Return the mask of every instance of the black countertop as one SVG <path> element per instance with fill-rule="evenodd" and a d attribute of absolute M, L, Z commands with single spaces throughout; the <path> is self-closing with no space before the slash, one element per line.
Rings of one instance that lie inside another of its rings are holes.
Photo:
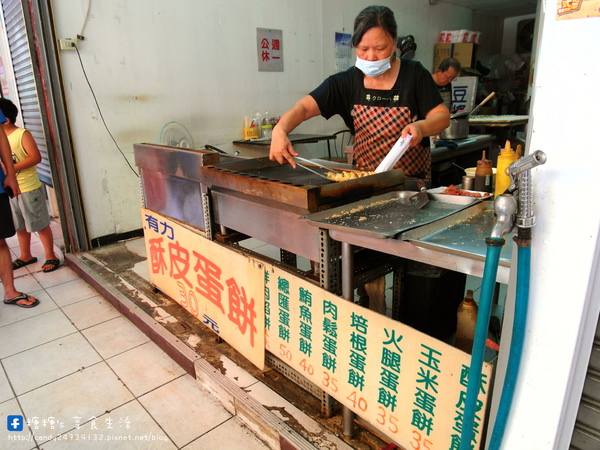
<path fill-rule="evenodd" d="M 445 146 L 433 148 L 431 150 L 431 159 L 433 164 L 457 157 L 463 155 L 487 148 L 495 141 L 495 136 L 487 134 L 473 134 L 464 139 L 450 141 L 457 144 L 457 148 L 450 148 Z"/>

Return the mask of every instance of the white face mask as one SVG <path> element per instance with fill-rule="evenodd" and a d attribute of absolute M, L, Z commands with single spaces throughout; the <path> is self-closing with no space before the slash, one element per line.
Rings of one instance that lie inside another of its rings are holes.
<path fill-rule="evenodd" d="M 384 73 L 391 68 L 390 57 L 381 60 L 373 61 L 363 60 L 357 56 L 356 59 L 355 67 L 362 71 L 366 76 L 374 77 L 380 75 Z"/>

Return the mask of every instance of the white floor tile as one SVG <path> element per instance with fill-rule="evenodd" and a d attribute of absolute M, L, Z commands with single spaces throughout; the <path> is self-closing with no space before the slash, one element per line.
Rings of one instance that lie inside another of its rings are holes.
<path fill-rule="evenodd" d="M 15 398 L 4 402 L 0 403 L 0 416 L 3 420 L 0 424 L 0 447 L 4 450 L 19 449 L 19 450 L 35 448 L 35 442 L 33 441 L 33 437 L 27 426 L 24 417 L 23 422 L 24 426 L 23 431 L 9 431 L 7 428 L 8 423 L 7 419 L 9 415 L 13 415 L 24 416 Z"/>
<path fill-rule="evenodd" d="M 55 380 L 73 373 L 83 368 L 88 367 L 101 361 L 101 357 L 80 333 L 75 333 L 5 359 L 2 362 L 17 395 L 30 391 Z M 35 367 L 32 367 L 32 361 L 35 361 Z"/>
<path fill-rule="evenodd" d="M 46 289 L 57 305 L 61 307 L 98 295 L 98 292 L 82 279 L 75 279 Z"/>
<path fill-rule="evenodd" d="M 151 340 L 145 334 L 125 317 L 120 316 L 86 329 L 81 332 L 89 341 L 103 358 L 107 359 L 138 346 Z"/>
<path fill-rule="evenodd" d="M 0 403 L 4 402 L 10 399 L 14 398 L 14 395 L 8 380 L 5 375 L 4 371 L 0 369 Z"/>
<path fill-rule="evenodd" d="M 39 271 L 33 274 L 43 288 L 48 288 L 69 282 L 75 280 L 79 278 L 75 272 L 71 269 L 65 265 L 61 265 L 58 269 L 52 272 L 46 273 Z"/>
<path fill-rule="evenodd" d="M 2 337 L 0 340 L 0 358 L 4 358 L 35 347 L 72 333 L 77 330 L 60 310 L 54 310 L 47 313 L 38 315 L 18 322 L 3 326 L 0 330 Z M 19 309 L 27 310 L 24 307 Z"/>
<path fill-rule="evenodd" d="M 198 383 L 191 376 L 185 375 L 139 398 L 140 402 L 151 415 L 162 427 L 178 447 L 188 444 L 231 417 L 231 416 L 215 398 L 202 389 Z"/>
<path fill-rule="evenodd" d="M 63 311 L 78 329 L 82 330 L 117 317 L 121 316 L 120 312 L 105 299 L 102 296 L 98 295 L 63 307 Z"/>
<path fill-rule="evenodd" d="M 82 425 L 77 429 L 64 433 L 59 440 L 51 441 L 42 445 L 45 450 L 66 448 L 81 449 L 112 449 L 116 448 L 131 449 L 151 449 L 168 450 L 177 448 L 165 433 L 144 409 L 136 399 L 99 417 L 94 421 Z M 90 436 L 90 440 L 82 441 L 81 438 Z"/>
<path fill-rule="evenodd" d="M 110 411 L 132 400 L 133 396 L 105 363 L 102 362 L 24 394 L 19 397 L 20 403 L 28 418 L 38 417 L 40 420 L 52 417 L 64 424 L 64 430 L 74 429 L 78 419 L 82 424 L 94 418 L 102 416 L 106 411 Z"/>
<path fill-rule="evenodd" d="M 119 377 L 137 397 L 142 395 L 187 373 L 153 342 L 148 342 L 107 360 L 107 362 Z M 131 363 L 135 360 L 135 364 Z"/>
<path fill-rule="evenodd" d="M 222 449 L 233 449 L 256 450 L 268 449 L 269 447 L 263 442 L 258 439 L 238 418 L 234 416 L 226 422 L 215 428 L 183 448 L 187 450 Z"/>

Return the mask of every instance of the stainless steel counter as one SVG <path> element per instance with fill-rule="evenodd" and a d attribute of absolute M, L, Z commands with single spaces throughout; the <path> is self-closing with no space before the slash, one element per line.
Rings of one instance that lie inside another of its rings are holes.
<path fill-rule="evenodd" d="M 494 222 L 493 201 L 485 201 L 476 204 L 441 220 L 410 230 L 394 238 L 386 239 L 376 238 L 338 229 L 329 230 L 331 238 L 342 243 L 362 247 L 463 273 L 479 277 L 483 276 L 487 247 L 484 240 L 490 235 Z M 501 253 L 496 281 L 508 285 L 512 250 L 512 236 L 505 236 L 506 243 Z M 342 259 L 346 258 L 347 245 L 342 246 Z"/>

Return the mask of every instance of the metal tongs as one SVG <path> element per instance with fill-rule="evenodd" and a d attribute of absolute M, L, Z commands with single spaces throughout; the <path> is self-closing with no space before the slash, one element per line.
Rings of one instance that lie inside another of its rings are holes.
<path fill-rule="evenodd" d="M 297 165 L 308 171 L 309 171 L 321 177 L 331 181 L 327 176 L 307 166 L 306 164 L 313 165 L 327 170 L 334 173 L 340 173 L 340 171 L 326 166 L 316 162 L 300 157 L 295 157 L 294 159 Z"/>

